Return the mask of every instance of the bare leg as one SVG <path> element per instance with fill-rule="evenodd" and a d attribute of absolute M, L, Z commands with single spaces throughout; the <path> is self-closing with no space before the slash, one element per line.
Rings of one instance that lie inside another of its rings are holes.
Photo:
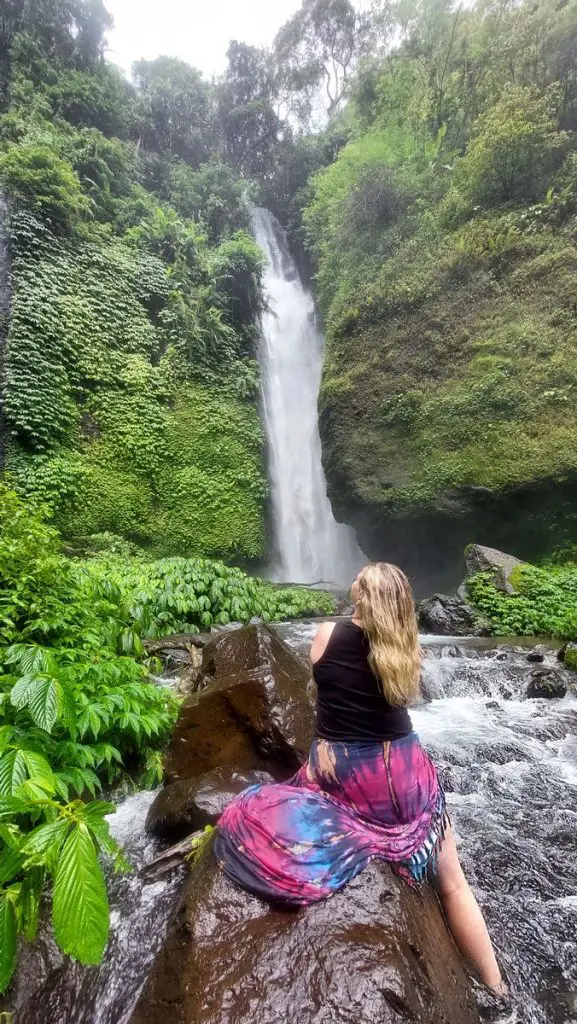
<path fill-rule="evenodd" d="M 435 882 L 447 922 L 462 956 L 476 968 L 483 983 L 499 996 L 505 995 L 507 990 L 500 971 L 481 910 L 462 870 L 459 860 L 453 831 L 449 827 L 439 855 Z"/>

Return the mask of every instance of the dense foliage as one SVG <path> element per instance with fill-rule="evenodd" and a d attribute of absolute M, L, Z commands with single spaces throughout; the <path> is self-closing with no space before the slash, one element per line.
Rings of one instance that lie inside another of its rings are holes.
<path fill-rule="evenodd" d="M 10 201 L 10 215 L 6 225 L 12 265 L 12 305 L 4 356 L 5 418 L 10 434 L 6 463 L 14 485 L 25 496 L 51 506 L 55 524 L 69 537 L 105 531 L 117 532 L 160 554 L 185 553 L 256 559 L 265 553 L 264 508 L 268 496 L 263 464 L 263 439 L 255 403 L 259 381 L 253 346 L 261 304 L 260 279 L 263 257 L 248 233 L 246 185 L 221 161 L 211 139 L 209 87 L 192 68 L 167 58 L 138 65 L 135 90 L 101 59 L 108 17 L 102 5 L 80 2 L 14 6 L 2 21 L 8 49 L 3 51 L 0 132 L 0 182 Z"/>
<path fill-rule="evenodd" d="M 16 495 L 3 489 L 0 493 L 0 695 L 2 710 L 0 734 L 0 911 L 2 926 L 0 949 L 0 990 L 7 986 L 15 965 L 18 933 L 32 940 L 37 930 L 41 898 L 49 877 L 52 884 L 52 918 L 55 936 L 61 948 L 86 964 L 99 962 L 106 944 L 108 931 L 108 903 L 98 851 L 122 860 L 104 818 L 114 807 L 95 798 L 102 787 L 128 772 L 145 771 L 152 782 L 160 773 L 160 749 L 174 721 L 176 706 L 171 694 L 148 681 L 145 667 L 126 652 L 127 624 L 120 609 L 90 577 L 61 554 L 56 531 L 26 509 Z"/>
<path fill-rule="evenodd" d="M 40 899 L 50 878 L 54 932 L 61 949 L 85 963 L 99 962 L 108 935 L 108 905 L 98 852 L 113 856 L 120 865 L 123 860 L 109 834 L 105 816 L 115 808 L 97 799 L 100 791 L 123 778 L 138 778 L 150 786 L 162 778 L 161 751 L 175 718 L 178 703 L 168 690 L 153 683 L 143 641 L 174 631 L 190 631 L 258 616 L 268 620 L 335 610 L 330 596 L 313 591 L 277 587 L 248 577 L 238 569 L 202 559 L 173 558 L 150 563 L 139 557 L 109 553 L 115 538 L 99 538 L 107 551 L 85 561 L 73 561 L 63 555 L 57 532 L 40 516 L 29 511 L 15 493 L 0 488 L 0 703 L 3 711 L 0 732 L 0 911 L 3 939 L 0 948 L 0 991 L 6 987 L 14 968 L 18 932 L 32 940 L 37 930 Z"/>
<path fill-rule="evenodd" d="M 314 176 L 300 196 L 307 233 L 318 265 L 317 286 L 327 328 L 327 357 L 321 396 L 321 431 L 332 498 L 341 514 L 375 526 L 384 544 L 396 520 L 422 521 L 425 545 L 443 521 L 458 524 L 457 551 L 475 534 L 518 546 L 518 554 L 541 555 L 559 541 L 562 529 L 575 538 L 576 421 L 571 412 L 577 385 L 574 356 L 577 334 L 575 303 L 577 183 L 577 60 L 577 9 L 574 3 L 480 3 L 466 6 L 439 1 L 390 7 L 394 44 L 388 53 L 363 62 L 354 79 L 344 117 L 350 139 L 330 166 Z M 450 543 L 450 524 L 441 542 Z"/>
<path fill-rule="evenodd" d="M 469 598 L 484 620 L 490 624 L 492 633 L 498 636 L 549 636 L 572 641 L 577 639 L 577 564 L 569 563 L 563 566 L 538 567 L 531 565 L 523 565 L 512 571 L 511 581 L 515 589 L 515 594 L 507 594 L 495 587 L 490 574 L 484 573 L 470 578 L 466 584 Z"/>

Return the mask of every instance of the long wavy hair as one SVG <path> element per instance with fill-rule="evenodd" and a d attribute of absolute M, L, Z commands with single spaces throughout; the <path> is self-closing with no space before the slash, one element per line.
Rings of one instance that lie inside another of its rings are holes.
<path fill-rule="evenodd" d="M 388 563 L 369 563 L 357 576 L 355 594 L 357 615 L 370 646 L 369 663 L 380 683 L 384 696 L 391 705 L 401 708 L 410 704 L 419 696 L 421 660 L 421 654 L 413 594 L 405 574 L 396 566 Z"/>

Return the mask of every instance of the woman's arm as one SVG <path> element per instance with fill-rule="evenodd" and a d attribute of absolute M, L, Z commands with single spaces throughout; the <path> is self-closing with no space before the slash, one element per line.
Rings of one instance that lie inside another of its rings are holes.
<path fill-rule="evenodd" d="M 317 632 L 312 645 L 309 656 L 312 665 L 316 664 L 325 652 L 328 642 L 336 624 L 333 622 L 326 622 L 321 624 Z"/>

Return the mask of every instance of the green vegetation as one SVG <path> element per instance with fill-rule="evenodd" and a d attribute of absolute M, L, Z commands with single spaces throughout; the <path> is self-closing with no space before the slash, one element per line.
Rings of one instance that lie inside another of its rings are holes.
<path fill-rule="evenodd" d="M 151 562 L 127 554 L 120 541 L 120 554 L 102 553 L 85 561 L 73 561 L 63 555 L 57 533 L 40 515 L 31 513 L 15 493 L 0 487 L 0 700 L 2 707 L 0 734 L 0 910 L 3 938 L 0 954 L 0 992 L 7 986 L 15 965 L 17 934 L 33 940 L 37 929 L 41 895 L 51 880 L 53 932 L 62 950 L 84 963 L 99 963 L 108 936 L 108 903 L 98 852 L 114 857 L 118 866 L 126 866 L 109 832 L 105 818 L 115 807 L 96 799 L 102 789 L 126 777 L 152 786 L 162 779 L 161 753 L 177 714 L 177 702 L 170 691 L 149 681 L 149 671 L 155 666 L 147 657 L 143 641 L 174 631 L 190 631 L 258 616 L 271 620 L 335 610 L 331 596 L 307 589 L 281 588 L 247 577 L 241 570 L 203 559 L 174 558 Z M 117 538 L 93 538 L 95 547 L 119 548 Z"/>
<path fill-rule="evenodd" d="M 576 479 L 577 425 L 571 411 L 577 392 L 574 354 L 577 337 L 575 301 L 577 181 L 577 70 L 569 54 L 577 25 L 575 4 L 559 8 L 550 2 L 459 6 L 444 2 L 393 10 L 393 30 L 402 41 L 387 55 L 360 66 L 345 113 L 349 140 L 332 165 L 315 175 L 302 196 L 305 228 L 318 266 L 318 294 L 327 328 L 327 355 L 321 397 L 321 431 L 330 490 L 337 512 L 378 529 L 384 540 L 396 520 L 460 520 L 486 536 L 500 518 L 516 517 L 514 532 L 520 555 L 542 555 L 560 540 L 554 529 L 530 532 L 518 511 L 539 485 L 550 497 L 557 482 L 566 500 Z M 577 522 L 567 517 L 568 540 L 577 534 Z"/>
<path fill-rule="evenodd" d="M 2 91 L 0 98 L 0 184 L 9 198 L 8 236 L 12 266 L 12 303 L 3 358 L 5 414 L 9 437 L 5 466 L 16 489 L 28 499 L 51 507 L 54 524 L 69 538 L 110 530 L 158 554 L 202 554 L 249 560 L 264 556 L 264 513 L 267 491 L 263 462 L 263 439 L 255 403 L 259 381 L 253 348 L 261 305 L 262 254 L 248 234 L 247 187 L 220 158 L 208 115 L 211 87 L 188 65 L 167 59 L 139 63 L 134 89 L 101 59 L 108 19 L 103 7 L 81 2 L 74 4 L 36 4 L 33 14 L 15 7 L 3 22 Z"/>
<path fill-rule="evenodd" d="M 516 593 L 508 594 L 496 588 L 489 573 L 478 574 L 467 581 L 467 591 L 473 605 L 490 625 L 495 636 L 548 636 L 566 640 L 577 640 L 577 564 L 569 563 L 564 566 L 544 566 L 522 565 L 513 570 L 512 579 Z M 577 667 L 571 663 L 571 656 L 567 667 Z"/>
<path fill-rule="evenodd" d="M 0 730 L 0 911 L 2 922 L 0 989 L 5 989 L 15 968 L 18 933 L 32 941 L 38 927 L 40 904 L 48 878 L 52 885 L 52 918 L 55 936 L 62 950 L 87 964 L 100 961 L 108 936 L 108 903 L 98 852 L 112 856 L 122 865 L 121 855 L 109 834 L 105 816 L 115 808 L 94 798 L 103 787 L 127 772 L 145 772 L 152 783 L 160 775 L 160 748 L 168 736 L 177 707 L 171 694 L 148 681 L 146 667 L 126 652 L 128 631 L 122 610 L 96 581 L 60 553 L 57 532 L 27 510 L 14 493 L 2 489 L 0 493 L 0 694 L 3 721 Z"/>

